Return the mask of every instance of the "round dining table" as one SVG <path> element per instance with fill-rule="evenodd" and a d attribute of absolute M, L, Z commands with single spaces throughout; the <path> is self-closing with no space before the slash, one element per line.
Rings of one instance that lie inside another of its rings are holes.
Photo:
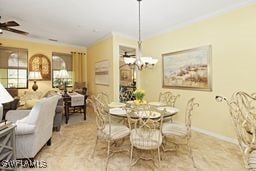
<path fill-rule="evenodd" d="M 135 112 L 130 116 L 134 117 L 151 118 L 151 119 L 158 118 L 161 116 L 161 113 L 164 113 L 164 118 L 170 117 L 177 114 L 179 111 L 179 109 L 172 107 L 168 106 L 164 106 L 162 107 L 156 107 L 156 110 L 152 111 L 151 112 L 147 110 L 143 111 Z M 132 110 L 129 108 L 124 108 L 126 107 L 120 108 L 116 107 L 118 108 L 111 108 L 110 107 L 109 112 L 112 116 L 121 117 L 127 117 L 127 111 Z"/>

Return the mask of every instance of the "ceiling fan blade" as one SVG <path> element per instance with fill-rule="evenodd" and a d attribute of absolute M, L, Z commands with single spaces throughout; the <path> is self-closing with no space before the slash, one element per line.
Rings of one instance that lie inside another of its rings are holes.
<path fill-rule="evenodd" d="M 19 30 L 11 28 L 5 27 L 7 28 L 1 28 L 2 30 L 6 30 L 12 32 L 25 35 L 29 34 L 29 33 Z"/>
<path fill-rule="evenodd" d="M 20 26 L 17 22 L 13 21 L 9 21 L 1 24 L 5 24 L 3 25 L 11 27 L 17 26 Z"/>

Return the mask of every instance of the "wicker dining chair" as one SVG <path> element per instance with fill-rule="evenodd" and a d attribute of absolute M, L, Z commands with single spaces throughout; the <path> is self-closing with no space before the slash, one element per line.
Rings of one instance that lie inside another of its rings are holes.
<path fill-rule="evenodd" d="M 142 151 L 146 151 L 151 152 L 157 151 L 158 166 L 161 168 L 161 162 L 160 164 L 161 156 L 160 149 L 162 142 L 162 136 L 161 131 L 162 127 L 163 115 L 158 111 L 154 111 L 154 109 L 147 105 L 141 105 L 143 106 L 136 107 L 132 109 L 130 113 L 128 113 L 128 122 L 131 130 L 130 133 L 130 140 L 131 144 L 130 155 L 130 167 L 134 165 L 140 159 L 149 160 L 153 160 L 155 165 L 156 165 L 154 158 L 157 156 L 153 155 L 150 157 L 143 156 L 141 153 L 135 161 L 133 161 L 134 153 L 134 149 Z"/>
<path fill-rule="evenodd" d="M 99 138 L 107 142 L 107 153 L 106 170 L 107 168 L 109 159 L 114 153 L 124 151 L 130 151 L 127 149 L 113 149 L 113 143 L 119 140 L 123 139 L 130 134 L 130 131 L 128 127 L 122 124 L 114 123 L 114 125 L 111 121 L 111 115 L 105 110 L 104 105 L 103 103 L 93 96 L 89 97 L 86 102 L 91 104 L 96 115 L 96 119 L 97 133 L 96 140 L 94 148 L 92 155 L 93 158 Z"/>
<path fill-rule="evenodd" d="M 185 113 L 185 125 L 182 125 L 171 121 L 163 123 L 162 133 L 165 139 L 164 143 L 163 144 L 163 150 L 166 151 L 173 150 L 173 148 L 169 148 L 167 147 L 169 142 L 175 145 L 175 149 L 177 146 L 178 145 L 186 145 L 188 150 L 189 155 L 193 162 L 194 167 L 196 167 L 193 156 L 190 144 L 191 134 L 191 120 L 192 112 L 195 106 L 199 107 L 199 104 L 194 102 L 195 98 L 192 98 L 188 100 Z M 185 144 L 178 144 L 174 141 L 177 139 L 181 140 L 185 140 Z"/>
<path fill-rule="evenodd" d="M 159 102 L 162 102 L 169 106 L 174 107 L 175 107 L 175 104 L 178 97 L 179 99 L 180 95 L 174 95 L 172 92 L 168 91 L 166 92 L 160 92 L 159 95 Z"/>
<path fill-rule="evenodd" d="M 103 93 L 105 92 L 101 92 L 97 94 L 95 98 L 102 103 L 105 107 L 110 103 L 110 99 L 108 95 L 109 94 Z"/>
<path fill-rule="evenodd" d="M 229 100 L 224 97 L 220 96 L 215 97 L 218 102 L 225 101 L 227 104 L 229 108 L 230 115 L 232 119 L 232 122 L 234 126 L 240 149 L 243 159 L 245 167 L 246 168 L 250 170 L 256 170 L 256 117 L 255 113 L 256 105 L 256 99 L 255 95 L 250 95 L 247 93 L 240 91 L 236 92 L 235 92 Z"/>

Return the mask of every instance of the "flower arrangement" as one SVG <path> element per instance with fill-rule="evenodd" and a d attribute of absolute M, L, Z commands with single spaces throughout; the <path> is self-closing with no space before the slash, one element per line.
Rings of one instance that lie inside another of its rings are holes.
<path fill-rule="evenodd" d="M 145 95 L 145 91 L 142 89 L 136 89 L 133 93 L 135 97 L 136 100 L 134 101 L 136 105 L 137 104 L 143 104 L 146 102 L 144 101 L 143 100 L 143 99 Z"/>

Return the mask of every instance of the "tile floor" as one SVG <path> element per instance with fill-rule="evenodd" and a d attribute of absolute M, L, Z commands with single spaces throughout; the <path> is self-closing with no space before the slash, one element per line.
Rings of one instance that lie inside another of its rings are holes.
<path fill-rule="evenodd" d="M 105 170 L 106 149 L 106 145 L 104 142 L 100 142 L 97 147 L 94 158 L 91 157 L 95 142 L 96 137 L 95 132 L 96 131 L 94 114 L 90 110 L 86 121 L 83 121 L 83 116 L 79 114 L 76 114 L 70 117 L 69 125 L 63 124 L 60 132 L 54 132 L 51 146 L 45 146 L 38 154 L 36 158 L 38 160 L 43 160 L 47 162 L 47 169 L 19 169 L 23 170 L 58 171 L 100 171 Z M 241 171 L 245 170 L 238 146 L 230 143 L 225 142 L 209 136 L 195 132 L 193 131 L 191 143 L 195 161 L 197 168 L 194 168 L 191 159 L 188 157 L 184 148 L 180 148 L 177 152 L 172 152 L 162 153 L 163 159 L 161 163 L 162 167 L 161 170 L 166 171 L 191 171 L 195 170 L 202 171 Z M 108 170 L 111 171 L 129 171 L 129 155 L 128 152 L 116 153 L 109 161 Z M 139 171 L 158 170 L 151 161 L 140 160 L 130 170 Z"/>

